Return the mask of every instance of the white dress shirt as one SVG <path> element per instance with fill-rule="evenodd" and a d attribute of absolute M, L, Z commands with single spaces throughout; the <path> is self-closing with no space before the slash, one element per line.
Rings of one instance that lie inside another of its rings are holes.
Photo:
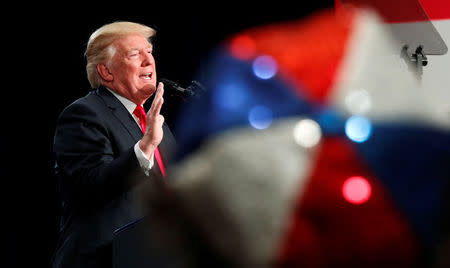
<path fill-rule="evenodd" d="M 150 169 L 154 166 L 153 153 L 150 158 L 150 159 L 143 153 L 139 146 L 139 142 L 137 142 L 134 147 L 134 150 L 139 163 L 144 172 L 148 177 Z M 134 115 L 133 113 L 137 105 L 131 101 L 115 92 L 108 88 L 107 88 L 124 106 L 127 110 L 132 116 L 140 128 L 140 125 L 139 118 Z"/>

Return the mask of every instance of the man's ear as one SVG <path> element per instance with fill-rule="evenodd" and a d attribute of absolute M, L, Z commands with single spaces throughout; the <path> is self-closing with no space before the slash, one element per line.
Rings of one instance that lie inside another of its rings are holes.
<path fill-rule="evenodd" d="M 103 80 L 109 82 L 113 81 L 113 76 L 108 67 L 106 64 L 102 63 L 98 64 L 97 65 L 97 70 L 99 74 L 102 79 Z"/>

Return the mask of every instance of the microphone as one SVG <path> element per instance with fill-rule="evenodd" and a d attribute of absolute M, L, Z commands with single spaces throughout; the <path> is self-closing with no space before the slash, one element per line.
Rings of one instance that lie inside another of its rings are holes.
<path fill-rule="evenodd" d="M 190 85 L 186 88 L 181 87 L 179 84 L 173 81 L 163 78 L 160 81 L 164 84 L 164 88 L 169 90 L 167 91 L 171 93 L 171 94 L 182 98 L 185 99 L 194 96 L 195 94 L 194 90 L 196 89 L 200 89 L 203 91 L 205 91 L 204 87 L 198 82 L 196 81 L 192 81 Z"/>

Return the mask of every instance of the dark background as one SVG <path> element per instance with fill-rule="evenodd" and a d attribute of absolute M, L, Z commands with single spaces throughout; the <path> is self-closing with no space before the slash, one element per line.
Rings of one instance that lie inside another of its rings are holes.
<path fill-rule="evenodd" d="M 119 20 L 127 20 L 142 23 L 155 28 L 158 32 L 153 42 L 158 78 L 169 78 L 186 87 L 196 74 L 202 74 L 202 61 L 207 57 L 210 50 L 230 35 L 251 27 L 276 22 L 301 19 L 317 10 L 333 7 L 334 0 L 321 0 L 316 3 L 294 2 L 288 5 L 279 2 L 243 7 L 244 3 L 212 2 L 196 6 L 182 6 L 172 3 L 163 4 L 126 2 L 121 4 L 116 11 L 106 11 L 105 7 L 29 6 L 17 7 L 13 10 L 5 9 L 5 13 L 12 12 L 11 20 L 4 21 L 3 42 L 6 46 L 3 52 L 3 64 L 7 69 L 2 78 L 2 106 L 3 112 L 0 148 L 3 156 L 2 197 L 3 210 L 2 225 L 5 258 L 0 262 L 1 267 L 48 267 L 57 239 L 59 205 L 55 180 L 52 174 L 53 161 L 52 146 L 56 120 L 63 108 L 78 98 L 87 94 L 90 87 L 86 77 L 84 51 L 90 34 L 104 24 Z M 179 99 L 166 97 L 162 113 L 170 125 L 176 115 Z M 125 15 L 131 12 L 141 15 Z"/>

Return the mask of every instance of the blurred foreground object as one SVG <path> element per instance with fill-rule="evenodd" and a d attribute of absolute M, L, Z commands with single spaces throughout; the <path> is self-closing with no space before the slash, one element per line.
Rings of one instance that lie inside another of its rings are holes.
<path fill-rule="evenodd" d="M 397 42 L 380 22 L 376 14 L 367 10 L 355 10 L 338 19 L 332 11 L 323 11 L 304 20 L 261 26 L 234 35 L 215 51 L 206 66 L 206 81 L 201 81 L 207 90 L 200 98 L 188 103 L 182 108 L 175 130 L 180 150 L 176 168 L 169 171 L 171 204 L 173 213 L 181 213 L 172 221 L 185 222 L 185 228 L 174 228 L 171 234 L 183 236 L 180 247 L 190 244 L 193 236 L 199 250 L 208 249 L 208 254 L 198 253 L 199 258 L 207 258 L 210 264 L 244 267 L 266 267 L 284 265 L 306 267 L 415 267 L 434 265 L 441 245 L 447 236 L 448 204 L 446 197 L 450 172 L 450 122 L 437 115 L 433 104 L 398 55 Z"/>

